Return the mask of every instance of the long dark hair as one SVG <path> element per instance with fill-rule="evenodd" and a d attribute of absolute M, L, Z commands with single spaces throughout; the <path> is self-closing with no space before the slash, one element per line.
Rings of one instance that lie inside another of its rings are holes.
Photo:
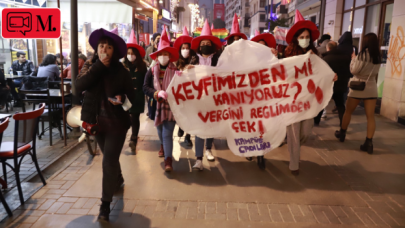
<path fill-rule="evenodd" d="M 197 56 L 196 55 L 195 51 L 191 49 L 191 44 L 189 43 L 183 43 L 180 48 L 179 51 L 179 59 L 177 61 L 176 65 L 179 70 L 183 70 L 186 65 L 190 64 L 191 58 L 195 56 Z M 188 45 L 190 52 L 188 57 L 186 58 L 183 57 L 181 53 L 181 52 L 183 45 Z"/>
<path fill-rule="evenodd" d="M 118 50 L 118 49 L 114 42 L 110 37 L 104 36 L 99 39 L 95 52 L 91 61 L 94 63 L 98 58 L 99 60 L 98 52 L 97 54 L 99 44 L 107 44 L 113 46 L 114 49 L 112 58 L 111 59 L 111 65 L 117 64 L 121 64 L 119 63 Z"/>
<path fill-rule="evenodd" d="M 137 68 L 139 72 L 146 72 L 147 70 L 146 64 L 145 63 L 139 52 L 136 48 L 130 47 L 127 49 L 131 49 L 135 55 L 136 57 L 136 59 L 134 63 L 130 62 L 127 57 L 128 56 L 125 56 L 124 61 L 125 66 L 129 67 L 132 70 L 131 68 Z"/>
<path fill-rule="evenodd" d="M 312 50 L 315 53 L 313 54 L 318 54 L 318 52 L 314 45 L 314 41 L 312 38 L 312 34 L 310 30 L 306 28 L 301 28 L 303 29 L 299 29 L 294 35 L 292 41 L 288 46 L 285 51 L 285 57 L 289 57 L 298 55 L 305 54 L 304 50 L 303 48 L 299 46 L 298 38 L 304 31 L 308 31 L 309 33 L 310 39 L 310 43 L 308 47 L 307 46 L 306 51 Z"/>
<path fill-rule="evenodd" d="M 234 36 L 231 36 L 227 41 L 227 45 L 231 45 L 235 40 Z M 240 39 L 242 39 L 241 37 Z"/>
<path fill-rule="evenodd" d="M 362 60 L 367 53 L 366 52 L 368 49 L 368 52 L 373 63 L 374 64 L 380 64 L 381 62 L 381 54 L 378 39 L 376 34 L 374 33 L 367 33 L 363 38 L 362 44 L 361 46 L 361 50 L 359 54 L 359 58 Z"/>
<path fill-rule="evenodd" d="M 41 64 L 39 65 L 42 66 L 46 66 L 52 64 L 56 64 L 56 56 L 52 54 L 47 54 L 44 58 Z"/>

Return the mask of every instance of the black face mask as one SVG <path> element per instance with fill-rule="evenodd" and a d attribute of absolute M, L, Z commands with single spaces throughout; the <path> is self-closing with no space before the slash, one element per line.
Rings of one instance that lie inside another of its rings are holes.
<path fill-rule="evenodd" d="M 212 46 L 204 45 L 206 46 L 201 46 L 200 49 L 202 54 L 206 55 L 210 55 L 210 54 L 214 53 L 213 46 Z"/>

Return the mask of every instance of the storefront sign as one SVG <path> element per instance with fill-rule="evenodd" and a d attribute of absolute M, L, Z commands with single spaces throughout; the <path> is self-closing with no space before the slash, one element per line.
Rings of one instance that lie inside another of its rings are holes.
<path fill-rule="evenodd" d="M 162 9 L 162 17 L 170 21 L 171 19 L 170 12 L 164 9 Z"/>
<path fill-rule="evenodd" d="M 198 66 L 182 73 L 177 72 L 167 90 L 169 104 L 178 125 L 185 131 L 190 134 L 205 138 L 226 137 L 229 148 L 235 155 L 247 157 L 262 155 L 278 147 L 284 139 L 286 134 L 286 126 L 315 117 L 330 101 L 333 91 L 333 78 L 335 74 L 325 62 L 318 56 L 310 53 L 280 60 L 271 54 L 271 50 L 257 43 L 244 40 L 241 40 L 227 47 L 219 59 L 217 67 L 205 66 Z"/>
<path fill-rule="evenodd" d="M 148 18 L 146 16 L 138 14 L 135 14 L 135 18 L 140 19 L 138 20 L 142 20 L 148 22 Z"/>
<path fill-rule="evenodd" d="M 60 37 L 61 33 L 61 13 L 59 9 L 55 8 L 6 8 L 2 10 L 2 37 L 6 39 L 16 39 L 20 38 L 25 39 L 56 39 Z"/>
<path fill-rule="evenodd" d="M 225 5 L 223 4 L 214 4 L 214 18 L 218 18 L 224 21 L 225 21 Z"/>

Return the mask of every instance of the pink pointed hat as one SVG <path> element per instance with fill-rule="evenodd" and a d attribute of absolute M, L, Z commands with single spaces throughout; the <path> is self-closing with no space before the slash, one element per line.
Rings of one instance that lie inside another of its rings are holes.
<path fill-rule="evenodd" d="M 132 28 L 131 33 L 129 39 L 128 38 L 127 48 L 133 48 L 137 49 L 137 50 L 140 54 L 142 58 L 144 58 L 146 53 L 144 49 L 144 48 L 137 44 L 137 42 L 134 31 Z"/>
<path fill-rule="evenodd" d="M 166 51 L 170 53 L 171 56 L 170 61 L 170 62 L 174 62 L 178 60 L 179 56 L 179 52 L 173 47 L 170 46 L 170 41 L 168 35 L 167 36 L 166 25 L 162 32 L 161 37 L 157 51 L 149 55 L 154 60 L 157 58 L 158 54 L 162 52 L 162 51 Z"/>
<path fill-rule="evenodd" d="M 224 39 L 227 40 L 232 37 L 234 36 L 238 36 L 242 38 L 243 39 L 247 40 L 247 36 L 243 33 L 240 32 L 240 30 L 238 20 L 236 13 L 235 12 L 232 25 L 231 32 L 229 36 Z"/>
<path fill-rule="evenodd" d="M 214 25 L 212 23 L 211 28 L 211 30 L 214 30 Z"/>
<path fill-rule="evenodd" d="M 295 16 L 295 24 L 291 27 L 287 33 L 286 40 L 287 44 L 291 43 L 293 38 L 297 31 L 303 28 L 305 28 L 311 31 L 311 35 L 312 41 L 314 41 L 319 38 L 320 33 L 316 25 L 312 22 L 304 19 L 301 13 L 297 10 L 296 9 Z"/>
<path fill-rule="evenodd" d="M 218 37 L 212 35 L 212 31 L 211 30 L 207 19 L 206 19 L 200 36 L 193 38 L 192 42 L 191 43 L 191 49 L 196 50 L 199 48 L 200 44 L 201 41 L 204 40 L 208 39 L 209 40 L 214 44 L 217 50 L 218 50 L 222 47 L 222 43 Z"/>
<path fill-rule="evenodd" d="M 173 46 L 176 50 L 179 50 L 181 48 L 182 44 L 187 43 L 189 43 L 191 47 L 191 42 L 193 38 L 190 35 L 189 37 L 189 33 L 186 26 L 184 26 L 183 31 L 183 35 L 177 38 L 174 43 Z"/>
<path fill-rule="evenodd" d="M 117 57 L 122 58 L 126 55 L 127 51 L 127 47 L 125 42 L 118 34 L 118 29 L 116 28 L 110 31 L 101 28 L 92 32 L 89 37 L 89 43 L 96 53 L 97 51 L 98 43 L 101 37 L 108 37 L 112 39 L 114 42 L 117 48 Z"/>
<path fill-rule="evenodd" d="M 251 41 L 258 42 L 262 40 L 266 43 L 267 46 L 271 48 L 275 48 L 276 46 L 276 41 L 273 35 L 269 33 L 266 33 L 260 34 L 256 29 L 255 33 L 255 37 L 252 38 Z"/>

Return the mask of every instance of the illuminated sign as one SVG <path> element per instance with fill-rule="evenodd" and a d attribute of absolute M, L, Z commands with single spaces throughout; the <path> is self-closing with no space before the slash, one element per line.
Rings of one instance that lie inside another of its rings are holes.
<path fill-rule="evenodd" d="M 171 17 L 170 12 L 164 9 L 162 9 L 162 17 L 168 20 L 171 20 Z"/>

